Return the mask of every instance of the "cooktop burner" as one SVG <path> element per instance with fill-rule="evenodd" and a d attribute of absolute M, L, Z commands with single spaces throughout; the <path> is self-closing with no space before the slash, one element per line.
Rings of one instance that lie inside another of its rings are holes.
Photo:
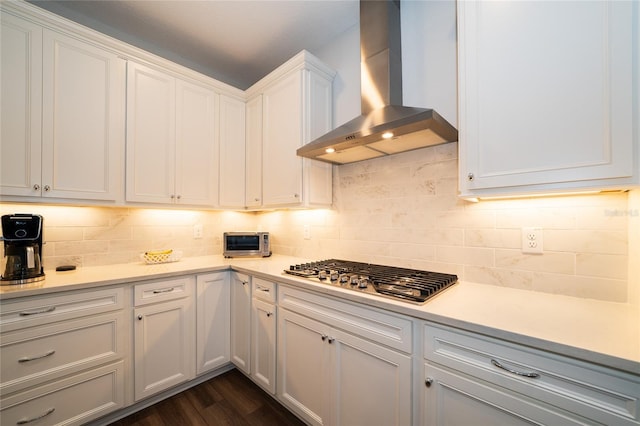
<path fill-rule="evenodd" d="M 317 280 L 325 284 L 378 295 L 420 304 L 424 303 L 430 298 L 457 282 L 457 275 L 379 265 L 333 259 L 295 265 L 291 265 L 285 273 L 301 277 Z"/>

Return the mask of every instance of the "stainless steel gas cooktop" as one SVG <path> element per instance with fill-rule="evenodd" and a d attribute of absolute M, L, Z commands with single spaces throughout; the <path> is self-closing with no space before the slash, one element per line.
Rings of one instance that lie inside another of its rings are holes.
<path fill-rule="evenodd" d="M 295 265 L 291 265 L 285 273 L 314 280 L 329 285 L 382 296 L 418 304 L 422 304 L 440 292 L 456 283 L 457 275 L 379 265 L 334 259 L 320 261 Z"/>

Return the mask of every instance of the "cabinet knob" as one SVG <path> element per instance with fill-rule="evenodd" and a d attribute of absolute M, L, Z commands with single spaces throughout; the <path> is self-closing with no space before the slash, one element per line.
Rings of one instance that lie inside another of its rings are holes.
<path fill-rule="evenodd" d="M 321 334 L 321 340 L 324 341 L 328 338 L 328 336 L 323 334 L 322 336 Z"/>
<path fill-rule="evenodd" d="M 295 193 L 297 194 L 294 194 L 294 198 L 299 198 L 299 194 Z"/>
<path fill-rule="evenodd" d="M 177 198 L 179 201 L 181 199 L 181 195 L 177 195 L 176 199 Z"/>
<path fill-rule="evenodd" d="M 35 184 L 34 183 L 33 188 L 35 191 L 39 191 L 40 190 L 40 186 L 39 184 Z"/>
<path fill-rule="evenodd" d="M 243 281 L 241 282 L 243 286 L 247 285 L 249 283 L 245 281 Z"/>
<path fill-rule="evenodd" d="M 261 200 L 258 198 L 254 198 L 255 203 L 256 202 L 259 202 Z"/>
<path fill-rule="evenodd" d="M 474 175 L 473 173 L 469 173 L 467 177 L 467 178 L 469 181 L 473 181 L 474 179 Z"/>
<path fill-rule="evenodd" d="M 139 315 L 137 316 L 138 320 L 142 320 L 143 318 L 143 316 L 141 315 Z"/>
<path fill-rule="evenodd" d="M 331 337 L 328 338 L 328 343 L 331 344 L 335 341 L 335 339 Z"/>
<path fill-rule="evenodd" d="M 170 197 L 172 200 L 175 199 L 175 195 L 173 194 L 171 194 Z"/>
<path fill-rule="evenodd" d="M 268 317 L 272 316 L 274 314 L 271 312 L 267 312 L 266 316 L 267 314 L 267 318 Z"/>
<path fill-rule="evenodd" d="M 51 189 L 49 185 L 45 185 L 43 189 L 44 189 L 45 192 L 51 191 L 49 190 Z"/>
<path fill-rule="evenodd" d="M 428 378 L 425 380 L 425 384 L 427 388 L 430 388 L 433 383 L 433 379 L 432 378 Z"/>

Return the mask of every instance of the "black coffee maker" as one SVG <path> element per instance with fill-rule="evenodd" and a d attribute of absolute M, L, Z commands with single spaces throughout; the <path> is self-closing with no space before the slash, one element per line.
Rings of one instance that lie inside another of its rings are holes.
<path fill-rule="evenodd" d="M 42 264 L 42 241 L 43 217 L 39 215 L 25 214 L 15 214 L 11 215 L 3 215 L 1 219 L 4 245 L 3 271 L 0 284 L 24 284 L 44 280 L 45 276 Z"/>

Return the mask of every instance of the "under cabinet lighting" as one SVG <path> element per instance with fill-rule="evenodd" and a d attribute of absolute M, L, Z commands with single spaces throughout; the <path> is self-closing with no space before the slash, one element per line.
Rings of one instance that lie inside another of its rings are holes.
<path fill-rule="evenodd" d="M 386 132 L 382 134 L 382 138 L 385 139 L 390 139 L 394 137 L 394 136 L 393 132 Z"/>
<path fill-rule="evenodd" d="M 336 152 L 335 151 L 335 149 L 331 147 L 327 148 L 326 148 L 325 152 L 329 154 L 332 153 Z"/>

